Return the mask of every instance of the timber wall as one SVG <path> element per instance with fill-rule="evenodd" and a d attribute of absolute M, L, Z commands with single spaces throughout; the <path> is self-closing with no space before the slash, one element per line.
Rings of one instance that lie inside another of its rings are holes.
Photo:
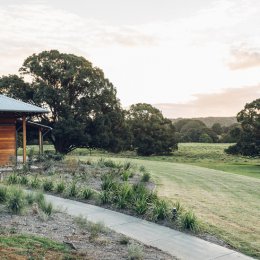
<path fill-rule="evenodd" d="M 0 117 L 0 166 L 9 165 L 11 164 L 11 158 L 16 156 L 16 119 L 1 119 Z"/>

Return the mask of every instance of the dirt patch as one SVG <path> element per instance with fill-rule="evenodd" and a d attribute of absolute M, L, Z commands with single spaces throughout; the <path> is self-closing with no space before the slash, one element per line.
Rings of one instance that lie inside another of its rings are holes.
<path fill-rule="evenodd" d="M 143 259 L 176 259 L 171 256 L 155 248 L 146 246 L 138 242 L 123 236 L 108 229 L 103 230 L 99 230 L 98 234 L 93 235 L 93 230 L 88 228 L 89 222 L 87 225 L 82 218 L 75 219 L 63 212 L 57 212 L 47 219 L 39 215 L 35 215 L 31 210 L 22 216 L 11 216 L 6 212 L 1 211 L 0 218 L 1 228 L 4 229 L 11 230 L 12 234 L 28 234 L 43 237 L 66 244 L 77 255 L 76 259 L 105 259 L 109 260 L 120 259 L 128 259 L 129 255 L 129 245 L 135 245 L 143 251 Z M 17 260 L 28 259 L 23 255 L 19 255 L 19 249 L 10 247 L 6 247 L 0 246 L 0 253 L 1 259 L 13 259 Z M 44 253 L 45 259 L 62 259 L 62 254 L 50 250 Z"/>

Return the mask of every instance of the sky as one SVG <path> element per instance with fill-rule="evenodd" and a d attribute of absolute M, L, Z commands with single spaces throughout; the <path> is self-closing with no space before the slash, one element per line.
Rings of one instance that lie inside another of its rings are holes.
<path fill-rule="evenodd" d="M 248 102 L 260 97 L 260 0 L 73 0 L 0 0 L 0 75 L 16 74 L 26 58 L 34 53 L 38 53 L 44 50 L 56 49 L 61 52 L 70 53 L 84 57 L 103 70 L 107 78 L 113 83 L 116 88 L 123 107 L 128 107 L 132 104 L 142 102 L 153 104 L 161 110 L 165 116 L 173 118 L 182 117 L 223 116 L 235 116 L 244 106 Z"/>

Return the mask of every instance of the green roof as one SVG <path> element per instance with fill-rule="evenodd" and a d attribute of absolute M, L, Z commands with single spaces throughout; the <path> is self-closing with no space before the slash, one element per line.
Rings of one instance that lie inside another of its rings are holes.
<path fill-rule="evenodd" d="M 48 113 L 49 111 L 40 107 L 30 104 L 8 97 L 4 95 L 0 95 L 0 113 L 13 113 L 17 115 L 17 116 L 26 115 L 32 115 L 44 113 Z"/>

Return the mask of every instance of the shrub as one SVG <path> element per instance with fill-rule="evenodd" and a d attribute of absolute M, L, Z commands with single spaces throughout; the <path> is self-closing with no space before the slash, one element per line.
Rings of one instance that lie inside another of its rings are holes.
<path fill-rule="evenodd" d="M 145 214 L 148 208 L 148 204 L 146 198 L 137 198 L 135 202 L 134 203 L 134 210 L 135 210 L 137 214 L 141 215 Z"/>
<path fill-rule="evenodd" d="M 189 211 L 182 214 L 181 219 L 182 227 L 185 229 L 189 230 L 196 231 L 196 230 L 198 227 L 198 223 L 197 219 L 195 215 L 192 211 Z"/>
<path fill-rule="evenodd" d="M 111 174 L 106 174 L 102 176 L 101 179 L 102 183 L 101 184 L 101 189 L 104 190 L 109 190 L 114 188 L 115 186 L 114 176 Z"/>
<path fill-rule="evenodd" d="M 68 196 L 71 197 L 76 197 L 78 193 L 77 190 L 76 182 L 75 181 L 73 182 L 72 183 L 69 187 L 68 190 Z"/>
<path fill-rule="evenodd" d="M 25 199 L 29 205 L 32 205 L 35 201 L 35 194 L 31 192 L 28 192 L 25 197 Z"/>
<path fill-rule="evenodd" d="M 48 216 L 50 216 L 52 214 L 53 208 L 51 203 L 47 203 L 45 199 L 44 194 L 42 192 L 38 192 L 38 193 L 32 195 L 34 199 L 34 201 L 38 204 L 40 209 Z"/>
<path fill-rule="evenodd" d="M 19 181 L 20 184 L 23 185 L 27 185 L 29 181 L 27 177 L 25 176 L 21 176 L 20 180 Z"/>
<path fill-rule="evenodd" d="M 169 212 L 169 208 L 168 204 L 165 200 L 161 200 L 159 199 L 154 202 L 152 206 L 152 219 L 156 221 L 159 220 L 163 220 L 167 218 Z"/>
<path fill-rule="evenodd" d="M 114 192 L 116 193 L 115 200 L 116 204 L 118 208 L 126 208 L 127 204 L 131 201 L 132 195 L 132 191 L 133 193 L 132 187 L 127 183 L 122 184 L 124 185 L 118 186 L 118 189 Z"/>
<path fill-rule="evenodd" d="M 7 183 L 10 185 L 14 184 L 18 184 L 19 180 L 18 175 L 15 173 L 14 173 L 10 175 L 9 176 L 7 180 Z"/>
<path fill-rule="evenodd" d="M 100 160 L 99 158 L 98 164 L 97 162 L 98 166 L 102 167 L 117 168 L 117 169 L 121 168 L 121 165 L 112 160 L 108 159 L 110 160 L 107 160 L 103 158 L 101 158 Z"/>
<path fill-rule="evenodd" d="M 42 211 L 48 216 L 50 216 L 52 214 L 53 208 L 52 204 L 51 203 L 47 203 L 45 200 L 39 205 Z"/>
<path fill-rule="evenodd" d="M 142 260 L 143 258 L 144 253 L 143 252 L 143 247 L 137 244 L 130 244 L 128 247 L 128 259 L 133 260 Z"/>
<path fill-rule="evenodd" d="M 4 187 L 0 186 L 0 203 L 2 203 L 6 202 L 6 201 L 8 197 L 8 191 L 6 187 Z"/>
<path fill-rule="evenodd" d="M 56 188 L 56 192 L 59 193 L 63 193 L 65 189 L 65 185 L 63 181 L 61 181 L 61 182 L 57 184 Z"/>
<path fill-rule="evenodd" d="M 82 197 L 85 199 L 89 199 L 94 195 L 94 191 L 93 190 L 89 188 L 85 188 L 82 192 Z"/>
<path fill-rule="evenodd" d="M 122 180 L 124 181 L 128 181 L 129 177 L 130 177 L 130 173 L 128 171 L 124 171 L 121 175 Z"/>
<path fill-rule="evenodd" d="M 123 168 L 126 172 L 127 171 L 134 166 L 132 164 L 131 162 L 126 162 L 123 164 Z"/>
<path fill-rule="evenodd" d="M 105 190 L 101 192 L 99 196 L 100 200 L 100 203 L 103 204 L 108 204 L 112 203 L 113 199 L 113 195 L 111 191 L 107 190 Z"/>
<path fill-rule="evenodd" d="M 17 214 L 21 213 L 25 206 L 25 197 L 23 191 L 19 189 L 12 189 L 11 188 L 9 197 L 7 201 L 7 207 L 13 214 Z"/>
<path fill-rule="evenodd" d="M 144 172 L 142 176 L 142 179 L 140 179 L 144 182 L 148 182 L 150 180 L 151 176 L 149 172 Z"/>
<path fill-rule="evenodd" d="M 121 236 L 123 237 L 120 237 L 119 243 L 122 245 L 128 245 L 130 241 L 131 240 L 127 237 L 125 236 Z"/>
<path fill-rule="evenodd" d="M 30 186 L 31 184 L 31 188 L 36 189 L 40 188 L 41 184 L 41 182 L 36 175 L 33 180 L 32 179 Z"/>
<path fill-rule="evenodd" d="M 49 192 L 50 192 L 54 189 L 54 185 L 52 180 L 45 180 L 42 185 L 44 191 Z"/>

